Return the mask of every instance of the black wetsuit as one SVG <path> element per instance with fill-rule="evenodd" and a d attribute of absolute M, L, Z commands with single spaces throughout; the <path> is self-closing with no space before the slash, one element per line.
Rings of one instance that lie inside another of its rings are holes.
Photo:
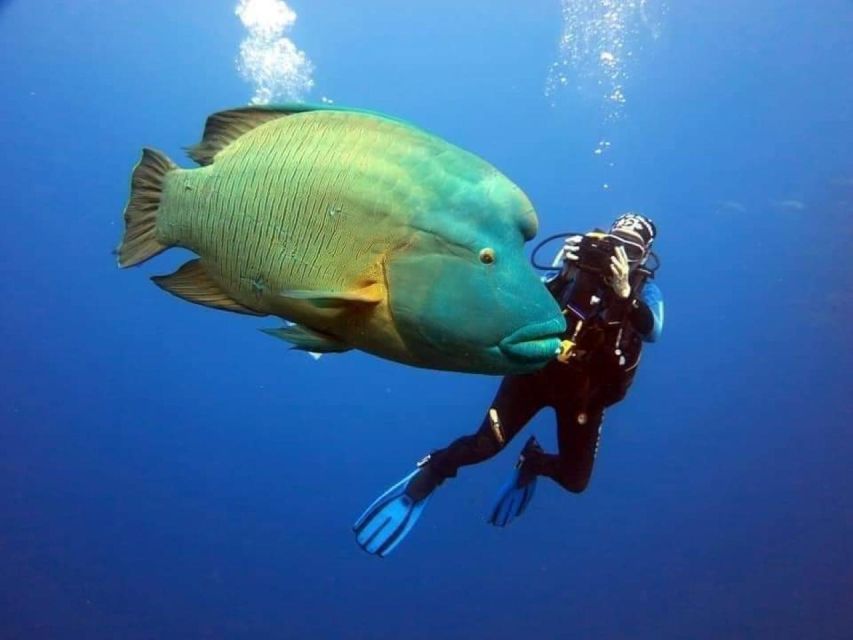
<path fill-rule="evenodd" d="M 479 429 L 475 434 L 459 438 L 446 448 L 431 453 L 424 469 L 422 490 L 428 491 L 448 477 L 454 477 L 460 467 L 479 463 L 500 452 L 543 407 L 555 409 L 558 433 L 559 454 L 548 454 L 537 450 L 526 452 L 524 466 L 526 471 L 551 478 L 569 491 L 582 492 L 588 484 L 597 451 L 600 429 L 605 408 L 621 400 L 630 386 L 639 360 L 643 337 L 652 331 L 654 320 L 651 310 L 638 296 L 642 283 L 636 280 L 628 300 L 619 299 L 600 276 L 579 271 L 573 267 L 548 283 L 548 288 L 564 309 L 568 327 L 566 337 L 576 341 L 575 355 L 565 363 L 555 360 L 534 373 L 504 377 L 491 407 L 497 414 L 497 422 L 487 413 Z M 582 327 L 575 336 L 577 321 L 583 318 Z"/>

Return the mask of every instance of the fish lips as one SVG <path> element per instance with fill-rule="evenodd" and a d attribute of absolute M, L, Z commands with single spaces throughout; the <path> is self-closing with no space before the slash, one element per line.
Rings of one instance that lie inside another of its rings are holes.
<path fill-rule="evenodd" d="M 508 359 L 531 365 L 544 364 L 555 357 L 559 351 L 561 337 L 566 329 L 565 320 L 561 315 L 547 321 L 524 326 L 503 339 L 497 346 Z"/>

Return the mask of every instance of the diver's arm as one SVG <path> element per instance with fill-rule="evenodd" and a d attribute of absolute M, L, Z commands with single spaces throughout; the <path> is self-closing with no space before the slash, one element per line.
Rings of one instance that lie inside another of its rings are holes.
<path fill-rule="evenodd" d="M 563 291 L 573 282 L 577 273 L 577 266 L 579 247 L 582 237 L 581 235 L 573 235 L 566 238 L 562 247 L 555 257 L 552 264 L 556 267 L 561 265 L 561 270 L 557 275 L 546 282 L 546 286 L 550 292 L 558 301 L 561 299 Z"/>
<path fill-rule="evenodd" d="M 662 332 L 664 320 L 664 306 L 662 294 L 658 286 L 652 282 L 646 282 L 639 297 L 633 301 L 630 320 L 635 329 L 641 334 L 645 342 L 654 342 L 658 340 Z"/>
<path fill-rule="evenodd" d="M 639 333 L 644 342 L 654 342 L 659 338 L 663 324 L 663 304 L 659 288 L 651 283 L 647 283 L 643 288 L 639 296 L 631 295 L 624 299 L 616 295 L 610 299 L 606 312 L 606 318 L 617 319 L 627 319 L 633 330 Z"/>
<path fill-rule="evenodd" d="M 649 335 L 654 331 L 654 317 L 650 308 L 645 302 L 640 299 L 632 299 L 629 311 L 629 320 L 633 328 L 642 336 L 645 341 Z"/>

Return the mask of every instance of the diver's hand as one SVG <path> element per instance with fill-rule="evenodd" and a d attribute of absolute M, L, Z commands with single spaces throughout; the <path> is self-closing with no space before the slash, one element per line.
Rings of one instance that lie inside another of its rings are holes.
<path fill-rule="evenodd" d="M 629 273 L 629 262 L 624 247 L 618 246 L 615 251 L 615 253 L 611 258 L 610 270 L 612 275 L 609 279 L 609 283 L 615 292 L 619 297 L 624 299 L 629 297 L 631 289 L 628 279 Z"/>
<path fill-rule="evenodd" d="M 580 244 L 582 240 L 583 236 L 579 235 L 574 235 L 566 238 L 563 245 L 562 254 L 564 259 L 574 262 L 578 261 Z"/>

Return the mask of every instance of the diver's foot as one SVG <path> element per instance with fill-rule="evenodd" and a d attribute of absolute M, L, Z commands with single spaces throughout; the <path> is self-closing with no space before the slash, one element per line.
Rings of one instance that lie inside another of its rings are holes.
<path fill-rule="evenodd" d="M 525 461 L 530 455 L 544 451 L 532 435 L 523 448 L 512 474 L 502 487 L 499 492 L 487 522 L 498 527 L 505 527 L 516 518 L 522 515 L 533 497 L 536 485 L 537 476 L 525 468 Z"/>
<path fill-rule="evenodd" d="M 366 509 L 353 526 L 357 543 L 367 552 L 384 558 L 407 536 L 418 520 L 434 490 L 444 480 L 429 468 L 428 463 L 422 463 L 418 468 L 386 491 Z"/>

